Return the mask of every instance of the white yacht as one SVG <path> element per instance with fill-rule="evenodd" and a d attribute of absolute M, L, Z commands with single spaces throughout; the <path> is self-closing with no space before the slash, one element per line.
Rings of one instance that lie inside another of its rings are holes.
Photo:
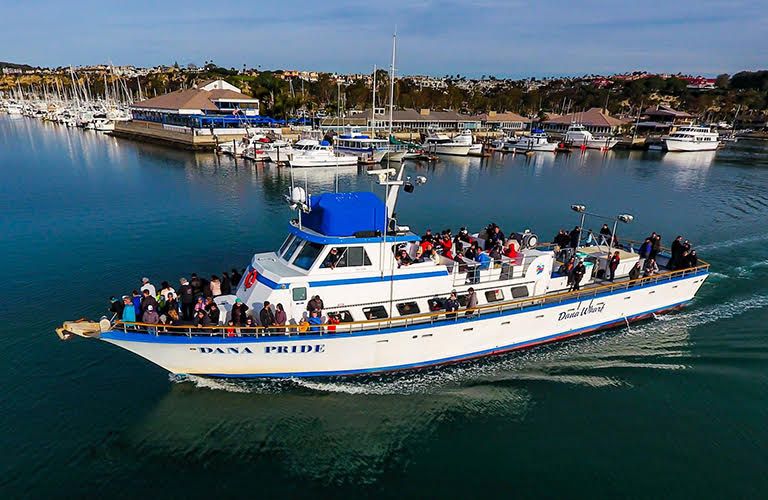
<path fill-rule="evenodd" d="M 422 145 L 424 152 L 428 154 L 448 155 L 461 156 L 467 156 L 471 146 L 471 141 L 468 145 L 465 139 L 460 139 L 457 141 L 443 134 L 431 132 L 426 137 Z"/>
<path fill-rule="evenodd" d="M 275 157 L 274 162 L 284 162 L 288 160 L 288 155 L 292 153 L 292 148 L 290 142 L 280 139 L 273 140 L 266 137 L 262 137 L 252 141 L 243 154 L 243 157 L 255 161 L 272 161 L 269 153 L 274 153 Z M 279 151 L 281 158 L 277 159 Z"/>
<path fill-rule="evenodd" d="M 702 151 L 716 150 L 720 143 L 717 133 L 712 131 L 709 127 L 701 126 L 685 126 L 678 129 L 664 140 L 667 151 L 673 152 Z"/>
<path fill-rule="evenodd" d="M 20 104 L 8 103 L 5 106 L 5 111 L 9 114 L 7 115 L 16 116 L 21 116 L 22 114 L 22 107 Z"/>
<path fill-rule="evenodd" d="M 472 132 L 468 129 L 464 129 L 461 133 L 457 135 L 453 138 L 454 142 L 469 145 L 468 155 L 481 155 L 482 153 L 483 145 L 480 143 L 474 143 L 474 138 Z"/>
<path fill-rule="evenodd" d="M 312 140 L 313 144 L 301 144 L 301 140 L 295 147 L 292 155 L 288 162 L 291 167 L 340 167 L 357 166 L 358 160 L 357 156 L 338 154 L 328 142 L 324 140 L 319 142 Z"/>
<path fill-rule="evenodd" d="M 509 143 L 505 145 L 505 150 L 520 153 L 531 151 L 534 152 L 554 152 L 557 147 L 557 143 L 553 143 L 549 142 L 547 134 L 542 129 L 533 129 L 529 135 L 520 137 L 515 143 Z"/>
<path fill-rule="evenodd" d="M 568 129 L 564 137 L 564 142 L 569 145 L 576 147 L 584 146 L 589 149 L 594 149 L 607 150 L 611 149 L 618 143 L 618 139 L 613 137 L 596 137 L 581 124 L 571 124 Z"/>
<path fill-rule="evenodd" d="M 349 155 L 353 155 L 361 159 L 368 160 L 372 160 L 378 163 L 384 159 L 387 155 L 391 155 L 390 160 L 401 159 L 404 152 L 398 152 L 393 150 L 387 140 L 375 138 L 356 132 L 351 131 L 341 135 L 336 138 L 336 147 L 339 152 Z"/>
<path fill-rule="evenodd" d="M 633 251 L 602 245 L 578 246 L 574 251 L 585 267 L 580 290 L 569 291 L 568 276 L 560 272 L 561 263 L 551 244 L 540 244 L 532 232 L 512 233 L 508 244 L 517 251 L 493 258 L 483 251 L 474 260 L 462 255 L 464 242 L 455 243 L 451 255 L 436 253 L 428 258 L 418 258 L 421 238 L 396 219 L 395 208 L 399 190 L 410 192 L 427 181 L 424 177 L 404 178 L 402 168 L 371 171 L 386 191 L 384 201 L 372 192 L 328 193 L 312 196 L 295 186 L 284 197 L 297 216 L 287 226 L 287 237 L 276 251 L 254 254 L 233 294 L 214 298 L 221 312 L 217 325 L 198 326 L 191 322 L 153 324 L 104 318 L 97 322 L 80 321 L 66 322 L 57 332 L 63 340 L 75 335 L 100 339 L 139 355 L 173 373 L 221 377 L 315 377 L 363 374 L 429 367 L 512 351 L 608 328 L 624 328 L 630 323 L 676 309 L 690 302 L 709 275 L 709 265 L 700 261 L 691 267 L 651 274 L 638 279 L 630 276 L 630 271 L 644 260 Z M 258 319 L 266 302 L 284 304 L 286 323 L 250 327 L 240 325 L 246 313 Z M 618 251 L 620 258 L 613 283 L 603 279 L 611 256 Z M 662 270 L 670 255 L 663 250 L 656 259 Z M 233 310 L 242 311 L 243 303 L 249 310 L 233 319 Z M 485 232 L 473 236 L 483 246 Z M 630 215 L 619 215 L 616 219 L 629 223 Z"/>

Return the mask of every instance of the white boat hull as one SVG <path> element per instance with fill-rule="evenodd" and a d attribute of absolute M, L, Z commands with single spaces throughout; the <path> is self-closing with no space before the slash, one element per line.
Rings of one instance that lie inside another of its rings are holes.
<path fill-rule="evenodd" d="M 666 150 L 672 152 L 710 151 L 715 150 L 719 147 L 719 141 L 682 141 L 671 139 L 665 139 Z"/>
<path fill-rule="evenodd" d="M 457 144 L 424 144 L 423 147 L 424 151 L 431 154 L 460 156 L 467 156 L 469 152 L 471 145 Z"/>
<path fill-rule="evenodd" d="M 252 338 L 242 337 L 159 336 L 115 330 L 102 334 L 101 339 L 140 355 L 174 374 L 191 374 L 232 377 L 296 377 L 346 375 L 418 368 L 486 356 L 559 340 L 601 329 L 619 326 L 685 305 L 692 299 L 709 274 L 705 271 L 696 274 L 606 293 L 599 293 L 555 303 L 490 313 L 474 318 L 467 318 L 461 311 L 456 319 L 407 325 L 407 318 L 393 319 L 391 329 L 345 332 L 343 323 L 334 334 L 309 333 L 300 335 Z"/>
<path fill-rule="evenodd" d="M 355 156 L 350 156 L 340 155 L 335 158 L 305 158 L 298 156 L 294 156 L 289 162 L 290 166 L 298 168 L 317 167 L 340 167 L 357 166 L 358 162 L 358 158 Z"/>

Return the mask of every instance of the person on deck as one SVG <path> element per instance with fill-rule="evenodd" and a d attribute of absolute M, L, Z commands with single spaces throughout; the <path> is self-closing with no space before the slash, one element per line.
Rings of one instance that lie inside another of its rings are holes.
<path fill-rule="evenodd" d="M 155 286 L 151 283 L 150 282 L 149 278 L 143 276 L 142 281 L 142 285 L 140 289 L 142 293 L 146 290 L 149 290 L 150 294 L 152 297 L 156 297 L 157 294 Z"/>
<path fill-rule="evenodd" d="M 586 271 L 586 267 L 584 265 L 582 260 L 578 260 L 578 262 L 573 269 L 572 290 L 577 291 L 580 289 L 580 283 Z"/>
<path fill-rule="evenodd" d="M 655 260 L 657 255 L 661 250 L 661 236 L 653 232 L 654 237 L 651 240 L 651 250 L 648 258 Z"/>
<path fill-rule="evenodd" d="M 629 279 L 631 280 L 635 280 L 639 278 L 642 272 L 642 267 L 640 261 L 637 261 L 632 269 L 630 270 L 629 275 Z"/>
<path fill-rule="evenodd" d="M 510 241 L 508 246 L 504 253 L 504 255 L 511 259 L 515 259 L 518 257 L 518 253 L 515 247 L 514 241 Z"/>
<path fill-rule="evenodd" d="M 688 268 L 693 268 L 698 266 L 698 258 L 695 250 L 691 250 L 691 251 L 688 256 L 686 264 Z"/>
<path fill-rule="evenodd" d="M 607 224 L 603 224 L 603 225 L 599 233 L 601 236 L 605 237 L 605 241 L 610 241 L 612 236 L 612 233 L 610 229 Z"/>
<path fill-rule="evenodd" d="M 179 313 L 179 307 L 178 302 L 173 293 L 167 293 L 166 300 L 162 309 L 161 312 L 168 315 L 173 319 L 178 319 Z M 175 314 L 171 312 L 173 310 Z"/>
<path fill-rule="evenodd" d="M 671 270 L 678 269 L 682 266 L 682 256 L 685 249 L 682 240 L 682 236 L 677 236 L 675 240 L 671 243 L 671 256 L 666 267 Z"/>
<path fill-rule="evenodd" d="M 323 267 L 327 267 L 334 270 L 340 258 L 337 248 L 333 247 L 330 251 L 324 263 Z"/>
<path fill-rule="evenodd" d="M 260 312 L 259 317 L 262 326 L 266 328 L 270 327 L 275 325 L 275 317 L 273 312 L 269 301 L 264 301 L 263 307 Z"/>
<path fill-rule="evenodd" d="M 614 282 L 615 277 L 615 273 L 618 266 L 620 262 L 620 255 L 619 251 L 615 251 L 614 255 L 611 258 L 608 264 L 609 274 L 609 280 Z"/>
<path fill-rule="evenodd" d="M 422 236 L 421 240 L 422 244 L 424 242 L 428 242 L 434 244 L 435 240 L 435 236 L 433 234 L 431 229 L 427 229 L 425 234 Z"/>
<path fill-rule="evenodd" d="M 152 305 L 148 305 L 146 310 L 142 316 L 142 322 L 150 324 L 157 324 L 159 321 L 159 316 L 156 310 Z"/>
<path fill-rule="evenodd" d="M 123 307 L 124 305 L 123 312 L 121 318 L 123 322 L 135 322 L 136 318 L 135 309 L 131 298 L 127 296 L 123 296 Z"/>
<path fill-rule="evenodd" d="M 237 288 L 242 278 L 242 276 L 234 267 L 231 271 L 230 276 L 230 281 L 233 288 Z"/>
<path fill-rule="evenodd" d="M 249 309 L 247 305 L 243 303 L 241 299 L 237 298 L 232 308 L 231 313 L 231 318 L 235 325 L 241 326 L 245 324 L 246 319 L 246 313 Z"/>
<path fill-rule="evenodd" d="M 310 313 L 314 310 L 320 313 L 324 308 L 324 303 L 322 299 L 321 299 L 319 295 L 316 295 L 308 302 L 307 309 Z"/>
<path fill-rule="evenodd" d="M 453 244 L 451 238 L 449 234 L 444 234 L 442 238 L 439 243 L 439 248 L 441 252 L 440 253 L 445 257 L 449 259 L 453 259 L 452 248 Z"/>
<path fill-rule="evenodd" d="M 230 278 L 228 272 L 223 272 L 222 275 L 220 288 L 222 295 L 231 295 L 232 286 Z"/>
<path fill-rule="evenodd" d="M 208 308 L 207 313 L 210 320 L 213 325 L 218 325 L 220 320 L 220 310 L 215 302 L 212 302 Z"/>
<path fill-rule="evenodd" d="M 193 290 L 186 278 L 180 278 L 180 285 L 179 294 L 181 302 L 182 317 L 185 321 L 189 321 L 193 320 L 195 299 Z"/>
<path fill-rule="evenodd" d="M 467 243 L 471 244 L 473 240 L 471 236 L 468 233 L 466 227 L 461 227 L 454 239 L 454 243 L 456 244 L 456 252 L 459 254 L 463 247 L 461 243 Z"/>
<path fill-rule="evenodd" d="M 113 295 L 110 299 L 110 307 L 109 311 L 113 313 L 117 318 L 122 318 L 123 311 L 124 307 L 124 301 L 116 299 Z"/>
<path fill-rule="evenodd" d="M 466 316 L 471 316 L 477 314 L 477 311 L 473 310 L 473 309 L 477 308 L 478 304 L 477 294 L 475 292 L 474 288 L 470 287 L 468 290 L 466 309 L 467 309 Z"/>
<path fill-rule="evenodd" d="M 652 245 L 651 238 L 649 237 L 650 238 L 646 238 L 642 245 L 639 248 L 638 253 L 640 257 L 640 258 L 645 259 L 649 256 L 651 251 Z"/>
<path fill-rule="evenodd" d="M 403 266 L 407 266 L 411 264 L 412 260 L 406 251 L 406 250 L 402 249 L 399 253 L 396 258 L 396 261 L 398 265 L 398 268 Z"/>
<path fill-rule="evenodd" d="M 195 319 L 195 323 L 197 327 L 206 327 L 211 325 L 211 321 L 207 314 L 202 309 L 197 311 Z"/>
<path fill-rule="evenodd" d="M 573 230 L 569 233 L 569 245 L 571 249 L 575 249 L 578 247 L 580 238 L 580 230 L 579 226 L 575 226 Z"/>
<path fill-rule="evenodd" d="M 144 288 L 143 295 L 141 299 L 141 308 L 142 314 L 147 310 L 149 306 L 152 306 L 155 311 L 159 309 L 157 301 L 153 295 L 150 295 L 150 290 Z"/>
<path fill-rule="evenodd" d="M 310 315 L 308 319 L 308 323 L 312 326 L 308 329 L 313 332 L 317 332 L 321 330 L 317 325 L 322 325 L 322 320 L 317 310 L 313 310 Z"/>
<path fill-rule="evenodd" d="M 163 296 L 167 296 L 168 293 L 172 293 L 176 294 L 176 290 L 166 281 L 161 282 L 161 289 L 159 293 L 163 295 Z"/>
<path fill-rule="evenodd" d="M 278 303 L 276 306 L 275 319 L 275 324 L 279 326 L 284 326 L 287 322 L 287 315 L 282 304 Z"/>
<path fill-rule="evenodd" d="M 135 310 L 136 318 L 140 318 L 143 312 L 141 308 L 141 294 L 136 290 L 132 290 L 132 302 Z"/>
<path fill-rule="evenodd" d="M 212 275 L 210 282 L 211 296 L 216 297 L 222 295 L 221 286 L 221 282 L 217 275 Z"/>
<path fill-rule="evenodd" d="M 658 274 L 659 270 L 658 266 L 653 258 L 649 258 L 645 263 L 643 276 L 646 277 L 652 276 Z"/>
<path fill-rule="evenodd" d="M 456 292 L 451 292 L 449 299 L 445 302 L 444 307 L 446 314 L 446 318 L 452 319 L 457 317 L 456 312 L 459 308 L 459 303 L 456 298 Z"/>

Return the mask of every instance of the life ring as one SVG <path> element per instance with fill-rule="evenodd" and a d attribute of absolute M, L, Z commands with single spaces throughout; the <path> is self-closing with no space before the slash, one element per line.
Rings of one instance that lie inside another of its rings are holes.
<path fill-rule="evenodd" d="M 258 274 L 258 273 L 254 268 L 246 277 L 244 283 L 246 289 L 250 288 L 256 281 Z"/>

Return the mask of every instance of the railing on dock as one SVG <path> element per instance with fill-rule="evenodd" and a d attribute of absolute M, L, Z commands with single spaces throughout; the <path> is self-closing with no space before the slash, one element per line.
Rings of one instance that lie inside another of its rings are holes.
<path fill-rule="evenodd" d="M 600 295 L 615 293 L 620 291 L 651 286 L 661 283 L 708 273 L 709 263 L 701 262 L 698 266 L 680 270 L 670 271 L 647 277 L 585 288 L 578 291 L 571 291 L 510 301 L 506 301 L 453 312 L 444 311 L 370 320 L 318 325 L 298 324 L 266 327 L 258 326 L 251 327 L 222 325 L 210 326 L 150 324 L 138 322 L 127 323 L 120 321 L 115 321 L 113 329 L 131 333 L 142 333 L 152 335 L 171 335 L 193 337 L 253 337 L 257 338 L 305 335 L 336 335 L 367 331 L 380 331 L 392 328 L 407 328 L 412 326 L 451 322 L 470 321 L 481 316 L 499 315 L 511 311 L 539 308 L 568 301 L 586 299 Z"/>

